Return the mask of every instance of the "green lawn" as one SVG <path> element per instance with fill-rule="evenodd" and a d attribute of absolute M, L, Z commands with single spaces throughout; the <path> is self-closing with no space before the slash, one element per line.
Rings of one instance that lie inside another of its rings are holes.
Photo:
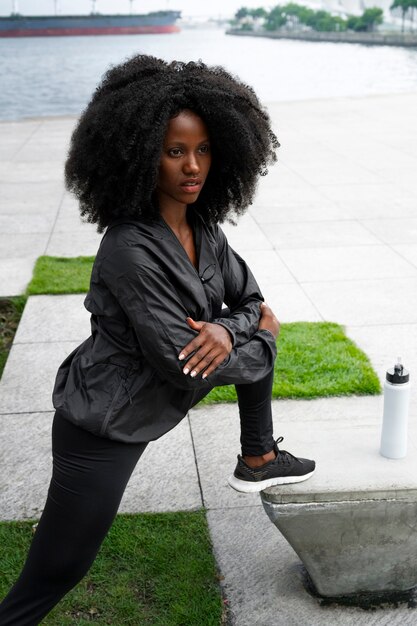
<path fill-rule="evenodd" d="M 27 291 L 27 295 L 52 294 L 67 294 L 88 292 L 90 278 L 94 257 L 88 257 L 82 256 L 73 258 L 42 256 L 38 258 L 34 268 L 32 279 L 28 286 Z"/>
<path fill-rule="evenodd" d="M 76 588 L 68 594 L 42 623 L 51 626 L 86 626 L 91 624 L 119 626 L 123 625 L 140 626 L 218 626 L 222 623 L 223 603 L 204 510 L 192 512 L 122 515 L 117 517 L 91 570 Z M 18 574 L 31 539 L 32 522 L 9 522 L 0 524 L 0 561 L 2 565 L 2 575 L 0 579 L 0 597 L 4 596 Z"/>
<path fill-rule="evenodd" d="M 273 398 L 310 398 L 349 395 L 379 394 L 381 390 L 378 378 L 367 357 L 345 334 L 342 327 L 338 324 L 325 322 L 299 322 L 283 324 L 277 342 L 278 354 L 275 364 L 273 391 Z M 237 401 L 234 385 L 214 388 L 201 404 L 207 404 Z"/>

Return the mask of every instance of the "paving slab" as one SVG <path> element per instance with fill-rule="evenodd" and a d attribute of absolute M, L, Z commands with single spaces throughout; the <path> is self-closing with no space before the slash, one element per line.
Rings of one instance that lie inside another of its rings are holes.
<path fill-rule="evenodd" d="M 56 159 L 54 160 L 37 160 L 33 162 L 21 161 L 4 163 L 0 163 L 0 182 L 19 183 L 23 180 L 30 183 L 47 182 L 53 181 L 63 183 L 64 171 L 64 162 Z M 52 159 L 52 155 L 48 158 Z"/>
<path fill-rule="evenodd" d="M 360 246 L 344 246 L 324 248 L 306 248 L 293 250 L 285 249 L 280 250 L 280 256 L 292 273 L 298 282 L 335 281 L 389 278 L 404 277 L 417 277 L 416 266 L 409 262 L 405 258 L 389 247 L 384 245 Z"/>
<path fill-rule="evenodd" d="M 31 214 L 56 215 L 59 207 L 62 200 L 63 192 L 62 184 L 54 181 L 30 183 L 26 181 L 21 181 L 20 183 L 0 182 L 1 215 L 26 215 Z"/>
<path fill-rule="evenodd" d="M 346 331 L 347 335 L 367 354 L 375 371 L 383 384 L 387 369 L 392 367 L 400 356 L 404 365 L 410 372 L 411 382 L 410 412 L 417 410 L 417 386 L 414 382 L 417 370 L 417 353 L 415 347 L 417 343 L 417 324 L 397 324 L 393 325 L 383 325 L 362 327 L 358 326 L 347 326 Z"/>
<path fill-rule="evenodd" d="M 411 217 L 415 215 L 416 198 L 415 194 L 400 188 L 396 184 L 385 182 L 381 182 L 377 184 L 369 184 L 369 183 L 349 185 L 323 185 L 318 186 L 318 190 L 324 197 L 333 202 L 340 208 L 345 210 L 345 215 L 358 219 L 367 219 Z"/>
<path fill-rule="evenodd" d="M 347 221 L 330 220 L 323 221 L 292 223 L 269 224 L 263 227 L 274 247 L 279 250 L 294 248 L 301 249 L 314 247 L 319 248 L 330 246 L 350 246 L 380 244 L 381 242 L 378 237 L 369 232 L 366 228 L 356 221 Z"/>
<path fill-rule="evenodd" d="M 54 412 L 0 415 L 0 436 L 3 451 L 0 460 L 0 520 L 38 519 L 44 506 L 52 470 L 51 437 L 51 425 Z M 121 512 L 131 512 L 190 510 L 200 508 L 202 504 L 188 420 L 186 417 L 179 426 L 158 441 L 150 443 L 133 473 L 123 498 L 120 508 Z M 157 482 L 154 478 L 154 469 L 163 455 L 165 465 L 170 468 L 169 473 L 160 475 Z"/>
<path fill-rule="evenodd" d="M 238 227 L 228 223 L 221 224 L 230 244 L 237 252 L 243 256 L 246 251 L 250 250 L 261 251 L 271 249 L 272 245 L 250 214 L 248 212 L 238 220 Z"/>
<path fill-rule="evenodd" d="M 293 221 L 292 211 L 287 209 L 296 209 L 303 210 L 308 216 L 308 211 L 315 208 L 328 211 L 331 213 L 318 213 L 320 219 L 325 219 L 327 215 L 333 215 L 332 211 L 336 204 L 318 189 L 314 186 L 302 181 L 294 187 L 281 187 L 277 184 L 274 169 L 268 175 L 272 179 L 268 185 L 262 181 L 259 187 L 255 197 L 253 206 L 248 210 L 255 215 L 261 215 L 265 217 L 265 221 L 276 221 L 275 215 L 279 217 L 281 221 Z M 262 211 L 263 207 L 267 210 Z"/>
<path fill-rule="evenodd" d="M 46 233 L 48 236 L 54 224 L 55 216 L 52 212 L 49 214 L 42 214 L 36 215 L 32 213 L 24 214 L 23 212 L 16 215 L 11 213 L 0 215 L 0 231 L 3 235 L 7 234 L 10 235 L 35 234 Z"/>
<path fill-rule="evenodd" d="M 187 417 L 180 424 L 160 439 L 149 444 L 132 475 L 122 501 L 120 509 L 121 512 L 157 512 L 187 510 L 195 510 L 203 506 L 192 442 L 189 421 Z M 159 480 L 155 480 L 155 467 L 161 467 L 161 459 L 163 459 L 163 466 L 170 469 L 157 475 Z"/>
<path fill-rule="evenodd" d="M 417 218 L 412 218 L 405 219 L 396 217 L 393 219 L 364 220 L 361 223 L 379 238 L 383 242 L 391 244 L 400 244 L 402 243 L 417 244 Z"/>
<path fill-rule="evenodd" d="M 0 383 L 0 414 L 36 412 L 43 412 L 53 410 L 51 397 L 57 370 L 59 366 L 70 352 L 78 346 L 80 342 L 61 341 L 57 342 L 22 344 L 17 344 L 12 346 Z"/>
<path fill-rule="evenodd" d="M 52 456 L 51 451 L 51 420 L 54 413 L 31 413 L 18 415 L 14 413 L 0 416 L 0 439 L 2 443 L 2 452 L 0 456 L 0 520 L 32 519 L 38 519 L 43 509 L 50 480 Z"/>
<path fill-rule="evenodd" d="M 53 232 L 46 249 L 45 254 L 53 256 L 69 257 L 80 256 L 94 256 L 96 253 L 101 240 L 102 236 L 95 232 L 90 230 L 84 230 L 81 232 L 76 231 L 64 232 Z"/>
<path fill-rule="evenodd" d="M 310 322 L 323 321 L 324 318 L 312 299 L 303 287 L 298 284 L 278 284 L 270 282 L 263 290 L 263 295 L 265 300 L 275 313 L 281 322 L 312 321 Z"/>
<path fill-rule="evenodd" d="M 309 193 L 307 198 L 297 200 L 295 197 L 288 197 L 289 194 L 283 196 L 275 190 L 274 199 L 269 200 L 262 204 L 262 200 L 257 197 L 253 205 L 250 209 L 250 213 L 259 226 L 267 227 L 271 223 L 276 224 L 298 222 L 309 222 L 338 219 L 342 220 L 347 219 L 351 219 L 349 215 L 345 217 L 343 210 L 324 198 L 312 198 L 313 193 Z"/>
<path fill-rule="evenodd" d="M 5 259 L 0 259 L 0 297 L 15 296 L 23 293 L 31 279 L 36 257 L 31 258 Z"/>
<path fill-rule="evenodd" d="M 417 294 L 415 278 L 398 278 L 348 281 L 314 282 L 301 284 L 304 290 L 322 316 L 326 320 L 348 325 L 403 324 L 417 322 Z"/>
<path fill-rule="evenodd" d="M 84 307 L 85 294 L 70 294 L 66 295 L 49 295 L 29 296 L 14 339 L 14 345 L 30 343 L 60 342 L 64 336 L 67 341 L 77 341 L 81 342 L 91 334 L 90 319 L 90 314 Z"/>
<path fill-rule="evenodd" d="M 0 258 L 10 259 L 15 258 L 19 259 L 26 258 L 36 258 L 44 253 L 46 248 L 49 236 L 49 233 L 43 232 L 30 234 L 24 233 L 14 234 L 12 238 L 9 234 L 0 233 Z"/>
<path fill-rule="evenodd" d="M 405 259 L 412 263 L 413 265 L 417 267 L 417 244 L 398 244 L 392 245 L 392 249 L 393 249 Z"/>
<path fill-rule="evenodd" d="M 245 260 L 260 285 L 261 289 L 267 289 L 269 285 L 274 284 L 290 283 L 295 284 L 295 279 L 275 250 L 255 251 L 253 250 L 245 252 Z"/>

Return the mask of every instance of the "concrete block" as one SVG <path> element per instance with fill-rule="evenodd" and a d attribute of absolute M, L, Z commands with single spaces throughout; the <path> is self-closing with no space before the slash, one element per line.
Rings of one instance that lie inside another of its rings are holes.
<path fill-rule="evenodd" d="M 361 499 L 346 502 L 342 501 L 279 504 L 263 501 L 266 513 L 302 560 L 317 590 L 322 596 L 335 597 L 370 592 L 387 592 L 408 590 L 417 586 L 417 493 L 417 489 L 404 493 L 393 493 L 391 498 L 373 496 L 371 500 Z"/>
<path fill-rule="evenodd" d="M 223 576 L 222 585 L 229 603 L 231 622 L 241 626 L 416 626 L 416 611 L 405 606 L 377 608 L 372 611 L 365 611 L 359 608 L 334 605 L 323 607 L 304 589 L 300 559 L 282 535 L 276 531 L 260 506 L 208 510 L 207 517 L 217 563 Z"/>
<path fill-rule="evenodd" d="M 345 417 L 330 429 L 319 422 L 313 435 L 300 428 L 297 433 L 301 450 L 308 439 L 312 454 L 317 461 L 317 470 L 312 478 L 304 482 L 266 489 L 261 496 L 266 513 L 293 548 L 303 562 L 319 593 L 324 596 L 344 596 L 361 592 L 402 591 L 417 586 L 417 528 L 415 521 L 417 510 L 417 423 L 414 418 L 410 424 L 408 457 L 397 461 L 389 460 L 379 454 L 381 424 L 365 425 L 349 425 Z"/>

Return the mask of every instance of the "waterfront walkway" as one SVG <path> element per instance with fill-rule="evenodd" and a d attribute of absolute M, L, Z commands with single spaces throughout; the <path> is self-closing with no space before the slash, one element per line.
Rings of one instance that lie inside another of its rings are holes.
<path fill-rule="evenodd" d="M 413 375 L 417 370 L 417 126 L 415 122 L 417 94 L 401 95 L 271 104 L 269 108 L 281 145 L 278 164 L 261 182 L 255 204 L 237 227 L 225 226 L 230 242 L 250 264 L 280 321 L 327 320 L 344 324 L 348 335 L 366 351 L 381 378 L 399 355 Z M 215 551 L 237 626 L 416 625 L 417 612 L 403 607 L 366 613 L 358 608 L 321 608 L 304 590 L 300 580 L 299 559 L 269 521 L 257 495 L 248 496 L 234 492 L 226 484 L 227 475 L 232 471 L 240 442 L 236 406 L 228 405 L 194 410 L 175 430 L 149 447 L 134 474 L 123 500 L 121 511 L 189 510 L 205 505 Z M 82 307 L 84 295 L 29 297 L 0 385 L 0 519 L 20 519 L 39 516 L 45 497 L 50 470 L 51 391 L 58 363 L 90 332 L 88 314 Z M 65 193 L 62 180 L 63 163 L 74 119 L 60 118 L 0 124 L 0 296 L 21 294 L 29 280 L 35 259 L 42 254 L 71 256 L 95 254 L 100 238 L 92 226 L 80 223 L 75 202 Z M 375 428 L 375 449 L 370 452 L 370 487 L 374 459 L 378 453 L 378 431 L 382 408 L 382 397 L 273 402 L 276 434 L 285 436 L 285 447 L 299 455 L 317 457 L 319 472 L 326 472 L 326 457 L 336 430 L 348 426 L 360 436 L 362 426 Z M 170 467 L 170 474 L 154 484 L 147 470 L 161 453 Z M 417 418 L 416 391 L 414 387 L 411 406 L 411 426 L 413 435 Z"/>

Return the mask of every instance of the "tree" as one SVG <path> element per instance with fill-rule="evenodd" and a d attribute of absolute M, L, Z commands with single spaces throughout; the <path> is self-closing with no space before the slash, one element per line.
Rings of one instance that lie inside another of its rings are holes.
<path fill-rule="evenodd" d="M 260 7 L 259 8 L 253 9 L 250 12 L 251 16 L 255 19 L 259 19 L 264 18 L 268 15 L 267 11 L 264 8 Z"/>
<path fill-rule="evenodd" d="M 283 11 L 282 7 L 276 5 L 269 13 L 266 18 L 265 23 L 265 29 L 271 31 L 277 30 L 286 24 L 287 18 Z"/>
<path fill-rule="evenodd" d="M 246 7 L 242 7 L 238 9 L 238 10 L 235 14 L 235 19 L 240 20 L 245 18 L 249 16 L 250 12 Z"/>
<path fill-rule="evenodd" d="M 383 21 L 383 10 L 376 7 L 366 9 L 360 19 L 365 26 L 367 31 L 370 32 L 374 31 L 375 26 L 381 24 Z"/>
<path fill-rule="evenodd" d="M 394 0 L 393 4 L 390 7 L 391 10 L 396 8 L 400 8 L 402 12 L 402 32 L 404 32 L 404 28 L 405 16 L 407 12 L 410 8 L 411 6 L 415 6 L 412 0 Z"/>

